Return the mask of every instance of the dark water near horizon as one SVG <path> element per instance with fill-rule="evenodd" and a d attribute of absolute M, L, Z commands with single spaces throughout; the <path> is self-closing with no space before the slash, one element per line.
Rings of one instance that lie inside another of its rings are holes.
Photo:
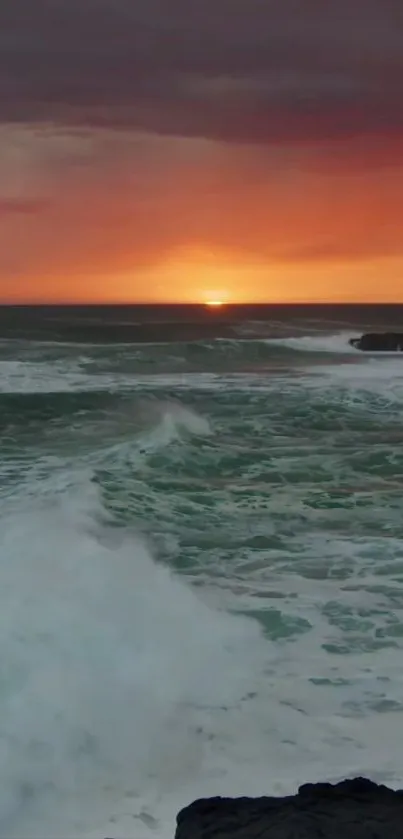
<path fill-rule="evenodd" d="M 100 839 L 104 836 L 173 839 L 176 811 L 198 796 L 293 792 L 301 782 L 363 774 L 398 787 L 403 784 L 401 722 L 403 710 L 403 356 L 359 353 L 347 340 L 367 329 L 402 329 L 403 306 L 310 306 L 230 307 L 214 312 L 203 307 L 107 307 L 1 307 L 0 317 L 0 838 L 10 839 Z"/>
<path fill-rule="evenodd" d="M 186 340 L 206 338 L 237 338 L 247 333 L 248 323 L 252 323 L 254 337 L 264 337 L 270 333 L 287 334 L 294 330 L 335 328 L 340 330 L 352 327 L 360 330 L 375 329 L 392 329 L 403 330 L 403 304 L 371 304 L 261 305 L 226 305 L 219 309 L 198 305 L 130 305 L 0 306 L 0 337 L 25 338 L 60 341 L 105 342 L 132 342 Z"/>

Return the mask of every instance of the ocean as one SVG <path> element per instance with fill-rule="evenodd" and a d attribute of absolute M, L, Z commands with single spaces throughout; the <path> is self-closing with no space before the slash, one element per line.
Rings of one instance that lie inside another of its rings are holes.
<path fill-rule="evenodd" d="M 348 338 L 370 328 L 403 328 L 403 307 L 228 307 L 222 310 L 164 307 L 1 308 L 0 312 L 0 623 L 1 666 L 0 677 L 0 839 L 173 839 L 177 811 L 200 796 L 292 793 L 303 782 L 363 775 L 396 787 L 403 783 L 401 718 L 403 703 L 403 356 L 362 354 L 348 345 Z"/>

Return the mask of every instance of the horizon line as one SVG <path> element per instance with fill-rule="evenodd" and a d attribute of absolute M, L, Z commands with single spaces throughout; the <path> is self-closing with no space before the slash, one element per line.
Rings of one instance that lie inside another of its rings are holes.
<path fill-rule="evenodd" d="M 205 302 L 155 301 L 65 301 L 0 301 L 0 308 L 22 308 L 57 307 L 164 307 L 183 307 L 210 310 L 213 316 L 213 307 Z M 247 301 L 225 302 L 215 311 L 224 310 L 245 307 L 256 307 L 305 306 L 403 306 L 403 300 L 391 301 L 374 300 L 366 301 L 339 300 L 335 301 L 323 300 L 297 301 Z"/>

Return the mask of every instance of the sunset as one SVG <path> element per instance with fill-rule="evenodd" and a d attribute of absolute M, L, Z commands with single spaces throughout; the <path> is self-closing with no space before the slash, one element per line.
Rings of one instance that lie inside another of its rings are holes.
<path fill-rule="evenodd" d="M 403 0 L 0 0 L 0 839 L 221 839 L 255 837 L 398 839 L 402 836 L 403 794 L 402 677 L 403 645 Z"/>
<path fill-rule="evenodd" d="M 165 5 L 155 0 L 106 0 L 99 9 L 96 0 L 76 0 L 49 5 L 43 0 L 6 0 L 0 13 L 2 90 L 0 105 L 0 301 L 5 302 L 204 302 L 216 298 L 236 302 L 372 302 L 403 301 L 403 125 L 401 111 L 403 64 L 400 6 L 376 0 L 337 1 L 325 5 L 309 0 L 261 4 L 258 0 L 217 0 L 197 5 L 177 0 Z"/>

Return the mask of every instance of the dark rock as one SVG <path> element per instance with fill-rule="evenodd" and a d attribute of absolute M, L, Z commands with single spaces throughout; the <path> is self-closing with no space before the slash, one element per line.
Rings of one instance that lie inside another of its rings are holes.
<path fill-rule="evenodd" d="M 403 352 L 403 333 L 385 332 L 387 333 L 365 333 L 359 338 L 354 338 L 349 340 L 350 345 L 363 351 L 370 351 Z"/>
<path fill-rule="evenodd" d="M 403 839 L 403 791 L 395 791 L 362 778 L 358 778 L 333 785 L 328 783 L 308 784 L 301 787 L 296 795 L 279 798 L 270 797 L 250 798 L 213 798 L 197 800 L 178 814 L 175 839 Z"/>

